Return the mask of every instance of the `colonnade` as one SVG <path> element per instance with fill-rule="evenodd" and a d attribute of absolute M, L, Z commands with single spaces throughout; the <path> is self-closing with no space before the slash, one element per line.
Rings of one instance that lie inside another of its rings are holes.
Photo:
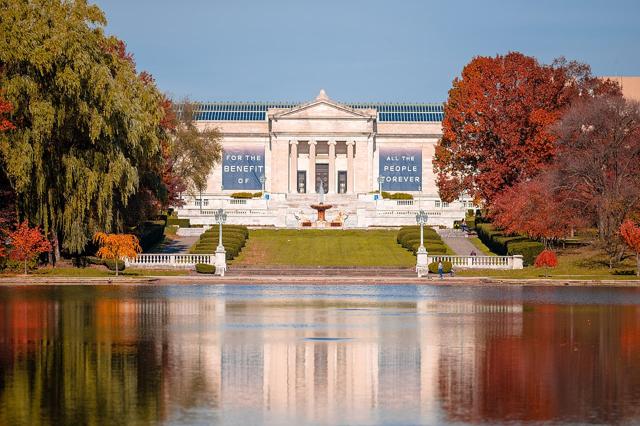
<path fill-rule="evenodd" d="M 316 189 L 315 185 L 316 179 L 316 164 L 317 156 L 316 152 L 317 140 L 312 139 L 307 141 L 309 145 L 309 161 L 307 171 L 307 178 L 306 193 L 316 193 Z M 289 192 L 297 192 L 298 156 L 298 148 L 299 140 L 290 140 L 289 161 Z M 336 140 L 327 140 L 329 149 L 328 158 L 328 193 L 336 193 L 336 177 L 337 173 L 336 166 Z M 347 165 L 346 194 L 354 194 L 354 152 L 355 140 L 346 141 L 347 152 L 346 156 L 347 160 Z"/>

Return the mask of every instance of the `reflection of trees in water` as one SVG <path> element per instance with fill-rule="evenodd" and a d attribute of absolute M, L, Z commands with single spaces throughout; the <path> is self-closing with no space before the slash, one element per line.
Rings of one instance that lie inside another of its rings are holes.
<path fill-rule="evenodd" d="M 235 414 L 257 422 L 273 418 L 294 421 L 371 423 L 385 418 L 399 422 L 436 423 L 440 414 L 453 421 L 479 421 L 584 419 L 587 412 L 598 422 L 618 422 L 640 415 L 634 399 L 640 390 L 640 313 L 634 306 L 579 306 L 531 305 L 490 305 L 482 303 L 437 301 L 395 302 L 374 299 L 308 300 L 295 303 L 288 299 L 262 299 L 227 302 L 219 298 L 140 298 L 123 289 L 106 295 L 89 288 L 82 297 L 70 290 L 53 300 L 19 291 L 3 300 L 0 310 L 0 424 L 76 423 L 81 424 L 102 422 L 133 423 L 171 420 L 190 411 Z M 305 337 L 344 337 L 352 340 L 309 341 Z"/>
<path fill-rule="evenodd" d="M 615 422 L 637 417 L 640 413 L 636 400 L 640 386 L 640 352 L 628 348 L 640 349 L 640 310 L 634 306 L 589 306 L 531 305 L 526 307 L 522 318 L 522 333 L 517 335 L 506 333 L 486 333 L 486 321 L 475 321 L 467 326 L 467 336 L 473 340 L 475 347 L 442 356 L 439 374 L 439 393 L 449 420 L 458 421 L 524 420 L 533 421 L 549 421 L 553 420 Z M 512 323 L 512 319 L 506 316 L 491 320 L 495 328 L 495 322 Z"/>

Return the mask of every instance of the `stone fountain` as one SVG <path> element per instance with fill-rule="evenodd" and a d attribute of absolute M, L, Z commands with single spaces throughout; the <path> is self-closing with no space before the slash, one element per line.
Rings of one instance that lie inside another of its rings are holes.
<path fill-rule="evenodd" d="M 323 182 L 321 179 L 320 186 L 320 190 L 319 203 L 309 206 L 317 211 L 317 218 L 315 226 L 320 227 L 325 227 L 327 223 L 325 216 L 325 211 L 333 207 L 332 205 L 328 204 L 324 204 L 325 195 Z"/>

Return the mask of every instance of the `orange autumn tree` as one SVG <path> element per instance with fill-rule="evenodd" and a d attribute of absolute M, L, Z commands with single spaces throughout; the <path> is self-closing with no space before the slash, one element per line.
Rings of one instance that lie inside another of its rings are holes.
<path fill-rule="evenodd" d="M 116 276 L 118 276 L 118 262 L 126 258 L 135 258 L 142 250 L 138 240 L 134 235 L 128 234 L 109 234 L 102 232 L 97 232 L 94 236 L 93 241 L 100 246 L 96 254 L 100 259 L 113 259 L 115 262 L 115 268 Z"/>
<path fill-rule="evenodd" d="M 39 228 L 30 228 L 27 219 L 17 226 L 15 231 L 9 233 L 10 248 L 9 253 L 9 258 L 13 260 L 23 262 L 25 276 L 28 272 L 27 265 L 28 261 L 33 261 L 41 254 L 51 250 L 51 245 L 44 235 L 40 232 Z"/>
<path fill-rule="evenodd" d="M 640 226 L 637 226 L 634 222 L 630 220 L 626 220 L 620 227 L 620 233 L 623 239 L 626 244 L 636 255 L 636 275 L 640 277 Z"/>

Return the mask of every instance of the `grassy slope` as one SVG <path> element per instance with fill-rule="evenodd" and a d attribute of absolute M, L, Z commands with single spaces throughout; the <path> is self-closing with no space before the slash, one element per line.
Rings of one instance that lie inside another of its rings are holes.
<path fill-rule="evenodd" d="M 559 279 L 620 279 L 625 280 L 638 278 L 634 276 L 613 275 L 613 270 L 608 269 L 607 258 L 603 256 L 602 252 L 590 246 L 575 248 L 557 251 L 558 257 L 558 267 L 546 270 L 533 267 L 526 267 L 521 270 L 506 271 L 490 270 L 461 270 L 455 273 L 460 276 L 482 276 L 506 278 L 542 278 L 548 274 L 550 278 Z M 631 260 L 626 260 L 623 264 L 613 269 L 633 269 L 635 263 Z"/>
<path fill-rule="evenodd" d="M 251 230 L 247 245 L 233 264 L 238 265 L 284 265 L 307 266 L 371 266 L 410 267 L 415 265 L 415 257 L 396 243 L 397 230 L 265 230 Z"/>

